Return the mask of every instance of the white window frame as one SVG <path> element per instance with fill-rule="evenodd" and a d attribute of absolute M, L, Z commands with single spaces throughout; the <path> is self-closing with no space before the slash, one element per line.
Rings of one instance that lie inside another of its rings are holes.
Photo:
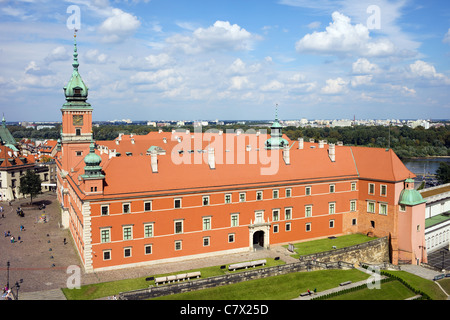
<path fill-rule="evenodd" d="M 122 212 L 123 214 L 127 214 L 131 213 L 131 203 L 129 202 L 125 202 L 127 203 L 122 203 Z M 125 209 L 127 205 L 128 207 L 128 212 L 125 212 Z"/>
<path fill-rule="evenodd" d="M 174 220 L 174 234 L 183 234 L 184 232 L 184 220 L 180 219 L 176 219 L 178 220 Z M 177 232 L 177 223 L 181 223 L 181 231 L 179 232 Z"/>
<path fill-rule="evenodd" d="M 108 216 L 109 214 L 109 205 L 101 205 L 100 209 L 101 216 Z M 103 208 L 106 208 L 106 212 L 107 210 L 106 214 L 103 214 Z"/>
<path fill-rule="evenodd" d="M 181 209 L 182 207 L 182 198 L 175 198 L 174 201 L 174 209 Z M 176 202 L 179 201 L 179 207 L 176 206 Z"/>
<path fill-rule="evenodd" d="M 311 205 L 305 205 L 305 217 L 312 217 L 312 210 L 313 206 Z M 310 209 L 309 212 L 308 214 L 308 209 Z"/>
<path fill-rule="evenodd" d="M 246 202 L 246 194 L 245 192 L 241 192 L 240 194 L 239 192 L 239 202 Z"/>
<path fill-rule="evenodd" d="M 331 214 L 335 214 L 336 212 L 336 202 L 330 202 L 329 204 L 329 208 L 328 213 Z"/>
<path fill-rule="evenodd" d="M 106 227 L 108 228 L 100 228 L 100 243 L 110 243 L 111 241 L 111 227 Z M 104 241 L 103 233 L 104 231 L 107 232 L 107 236 L 108 240 L 106 241 Z"/>
<path fill-rule="evenodd" d="M 272 192 L 272 199 L 279 199 L 279 189 L 273 189 Z"/>
<path fill-rule="evenodd" d="M 230 215 L 230 226 L 233 227 L 238 227 L 239 225 L 239 215 L 238 213 L 234 213 Z M 235 222 L 236 222 L 234 226 L 234 219 L 232 218 L 235 218 Z"/>
<path fill-rule="evenodd" d="M 285 197 L 288 198 L 292 197 L 292 188 L 286 188 L 285 191 Z"/>
<path fill-rule="evenodd" d="M 212 217 L 210 216 L 206 216 L 208 217 L 203 217 L 202 220 L 202 230 L 204 231 L 211 230 L 212 228 Z"/>
<path fill-rule="evenodd" d="M 306 186 L 305 189 L 305 196 L 310 196 L 312 193 L 312 187 L 310 186 Z"/>
<path fill-rule="evenodd" d="M 125 241 L 133 240 L 133 226 L 131 225 L 125 225 L 123 226 L 122 227 L 122 240 Z M 126 229 L 130 229 L 130 234 L 128 239 L 126 239 L 125 232 Z"/>
<path fill-rule="evenodd" d="M 154 237 L 154 223 L 145 223 L 144 226 L 144 238 L 150 238 Z M 151 235 L 147 235 L 146 227 L 147 229 L 147 227 L 151 227 Z"/>
<path fill-rule="evenodd" d="M 285 213 L 285 220 L 291 220 L 293 215 L 293 211 L 292 207 L 287 207 L 284 209 Z M 289 211 L 289 215 L 288 217 L 288 213 Z"/>
<path fill-rule="evenodd" d="M 376 202 L 374 201 L 367 201 L 367 212 L 370 213 L 375 213 L 376 207 Z M 371 208 L 369 208 L 372 204 L 373 206 L 373 211 L 369 210 Z"/>
<path fill-rule="evenodd" d="M 148 212 L 152 211 L 152 206 L 153 208 L 152 204 L 152 201 L 144 201 L 144 212 Z M 150 205 L 150 209 L 148 211 L 146 208 L 146 204 L 149 204 Z"/>
<path fill-rule="evenodd" d="M 224 200 L 225 204 L 233 203 L 232 202 L 232 194 L 230 193 L 228 193 L 224 195 Z M 227 197 L 229 197 L 229 201 L 227 201 Z"/>
<path fill-rule="evenodd" d="M 382 215 L 388 215 L 388 204 L 386 203 L 379 203 L 379 214 Z"/>
<path fill-rule="evenodd" d="M 263 191 L 259 191 L 261 190 L 257 191 L 256 192 L 256 200 L 259 201 L 263 200 Z M 258 195 L 260 195 L 260 199 L 258 199 Z"/>
<path fill-rule="evenodd" d="M 209 206 L 210 204 L 210 196 L 208 195 L 206 196 L 202 196 L 202 206 Z M 206 199 L 206 203 L 205 205 L 205 201 Z"/>

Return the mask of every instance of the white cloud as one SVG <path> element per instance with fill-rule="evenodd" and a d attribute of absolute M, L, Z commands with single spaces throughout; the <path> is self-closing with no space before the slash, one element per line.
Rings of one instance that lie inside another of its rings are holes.
<path fill-rule="evenodd" d="M 56 61 L 68 61 L 70 58 L 70 56 L 68 52 L 64 46 L 59 46 L 55 48 L 54 48 L 49 55 L 48 54 L 44 61 L 48 64 L 49 64 Z"/>
<path fill-rule="evenodd" d="M 352 72 L 355 74 L 365 74 L 377 72 L 379 69 L 377 65 L 369 62 L 366 58 L 359 58 L 357 61 L 352 64 Z"/>
<path fill-rule="evenodd" d="M 339 77 L 335 79 L 330 79 L 326 80 L 326 86 L 324 86 L 321 90 L 322 93 L 327 94 L 338 94 L 343 92 L 346 90 L 348 82 L 343 79 Z"/>
<path fill-rule="evenodd" d="M 323 54 L 330 54 L 345 55 L 358 54 L 362 56 L 386 56 L 394 53 L 394 46 L 388 39 L 371 39 L 368 28 L 362 24 L 352 25 L 350 18 L 338 12 L 333 12 L 332 17 L 333 22 L 331 22 L 324 32 L 315 32 L 306 35 L 296 43 L 296 50 L 299 52 L 307 52 Z"/>
<path fill-rule="evenodd" d="M 231 90 L 241 90 L 246 87 L 248 86 L 249 82 L 248 77 L 244 76 L 235 76 L 230 79 L 231 84 L 229 88 Z"/>
<path fill-rule="evenodd" d="M 172 47 L 182 49 L 185 53 L 192 54 L 207 51 L 247 51 L 252 49 L 252 43 L 258 38 L 236 24 L 231 25 L 228 21 L 216 21 L 213 26 L 206 28 L 198 28 L 189 35 L 177 34 L 166 39 L 166 42 L 170 44 Z"/>
<path fill-rule="evenodd" d="M 105 54 L 101 53 L 100 54 L 98 49 L 91 49 L 87 51 L 84 57 L 85 57 L 86 61 L 91 63 L 98 64 L 103 64 L 107 62 L 108 56 Z"/>
<path fill-rule="evenodd" d="M 366 85 L 370 84 L 373 77 L 372 75 L 357 75 L 359 76 L 354 76 L 351 81 L 351 83 L 352 87 L 356 87 L 362 85 Z"/>
<path fill-rule="evenodd" d="M 443 42 L 445 43 L 449 43 L 450 45 L 450 27 L 447 32 L 444 36 Z"/>
<path fill-rule="evenodd" d="M 315 21 L 310 23 L 307 25 L 308 28 L 313 29 L 317 29 L 321 26 L 321 22 L 319 21 Z"/>
<path fill-rule="evenodd" d="M 409 65 L 410 70 L 413 76 L 422 77 L 420 78 L 430 79 L 441 80 L 448 84 L 450 82 L 448 77 L 441 73 L 437 73 L 435 67 L 432 65 L 428 63 L 421 60 L 417 60 L 412 64 Z"/>
<path fill-rule="evenodd" d="M 103 41 L 109 43 L 114 43 L 121 42 L 134 33 L 138 29 L 141 24 L 137 17 L 125 12 L 120 9 L 115 8 L 111 10 L 113 15 L 108 18 L 100 25 L 99 30 L 100 33 L 104 34 Z"/>
<path fill-rule="evenodd" d="M 260 87 L 261 91 L 277 91 L 284 88 L 285 85 L 279 81 L 277 80 L 273 80 L 268 83 Z"/>

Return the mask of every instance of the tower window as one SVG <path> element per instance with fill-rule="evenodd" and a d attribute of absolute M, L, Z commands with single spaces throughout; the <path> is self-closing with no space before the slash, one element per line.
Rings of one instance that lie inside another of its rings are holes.
<path fill-rule="evenodd" d="M 76 128 L 76 136 L 80 136 L 81 134 L 81 128 Z"/>

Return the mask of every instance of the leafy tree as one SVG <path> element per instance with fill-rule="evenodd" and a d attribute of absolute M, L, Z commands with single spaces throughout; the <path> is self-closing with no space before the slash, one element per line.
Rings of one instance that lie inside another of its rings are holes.
<path fill-rule="evenodd" d="M 22 194 L 29 194 L 31 198 L 30 203 L 31 204 L 32 204 L 32 200 L 34 196 L 35 196 L 41 192 L 41 181 L 42 183 L 40 176 L 33 171 L 28 169 L 26 174 L 20 178 L 20 185 L 19 189 Z"/>
<path fill-rule="evenodd" d="M 448 183 L 450 182 L 450 165 L 444 162 L 441 162 L 438 169 L 436 171 L 436 176 L 439 182 L 439 183 L 443 184 Z"/>

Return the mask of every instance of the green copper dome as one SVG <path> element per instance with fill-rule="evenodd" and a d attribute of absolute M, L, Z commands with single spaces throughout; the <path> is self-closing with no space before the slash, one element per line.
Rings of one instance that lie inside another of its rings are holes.
<path fill-rule="evenodd" d="M 100 164 L 102 160 L 100 156 L 95 153 L 95 148 L 94 143 L 95 142 L 91 141 L 90 148 L 90 153 L 85 156 L 84 161 L 86 165 L 84 168 L 85 174 L 81 176 L 85 179 L 98 179 L 98 178 L 102 179 L 105 177 L 102 173 L 102 168 Z"/>
<path fill-rule="evenodd" d="M 73 60 L 72 67 L 73 65 L 73 70 L 71 78 L 68 83 L 64 88 L 64 92 L 67 102 L 63 106 L 63 108 L 91 108 L 90 104 L 86 102 L 88 95 L 88 88 L 83 81 L 78 71 L 79 64 L 78 61 L 78 57 L 76 39 L 76 34 L 74 37 L 74 47 Z"/>
<path fill-rule="evenodd" d="M 420 204 L 426 202 L 418 191 L 413 188 L 408 188 L 408 187 L 401 191 L 400 197 L 399 204 L 404 205 L 412 206 Z M 412 184 L 413 186 L 414 180 L 412 179 L 406 179 L 405 182 L 408 185 Z"/>

